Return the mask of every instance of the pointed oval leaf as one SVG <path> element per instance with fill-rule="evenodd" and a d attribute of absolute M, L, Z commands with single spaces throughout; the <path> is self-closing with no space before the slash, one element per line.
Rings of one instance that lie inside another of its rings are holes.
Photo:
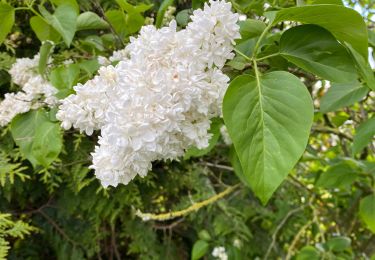
<path fill-rule="evenodd" d="M 77 31 L 81 30 L 98 29 L 106 29 L 110 26 L 109 25 L 106 21 L 101 18 L 95 13 L 88 11 L 79 15 L 77 19 Z"/>
<path fill-rule="evenodd" d="M 50 25 L 41 18 L 37 16 L 33 16 L 30 20 L 30 25 L 37 37 L 41 42 L 48 40 L 52 41 L 56 43 L 61 39 L 61 37 L 57 31 Z"/>
<path fill-rule="evenodd" d="M 192 254 L 191 259 L 193 260 L 197 260 L 201 258 L 208 252 L 209 246 L 208 242 L 207 242 L 203 240 L 199 240 L 195 242 L 192 249 Z"/>
<path fill-rule="evenodd" d="M 273 193 L 286 177 L 288 173 L 295 165 L 305 149 L 313 119 L 313 104 L 309 93 L 303 83 L 295 76 L 286 72 L 272 72 L 264 75 L 258 80 L 249 75 L 240 76 L 233 80 L 228 89 L 225 96 L 223 110 L 224 120 L 239 157 L 246 180 L 263 203 L 266 203 Z"/>
<path fill-rule="evenodd" d="M 285 58 L 291 62 L 305 70 L 317 75 L 325 79 L 336 82 L 351 82 L 357 80 L 357 73 L 354 63 L 345 47 L 341 45 L 329 31 L 319 26 L 310 24 L 294 27 L 284 32 L 280 40 L 280 54 Z"/>
<path fill-rule="evenodd" d="M 357 82 L 341 83 L 332 83 L 326 94 L 322 98 L 320 104 L 320 111 L 324 113 L 336 110 L 343 107 L 349 106 L 359 101 L 366 96 L 369 90 L 367 87 L 356 81 Z"/>
<path fill-rule="evenodd" d="M 10 5 L 4 2 L 0 2 L 0 15 L 1 19 L 0 28 L 0 44 L 3 42 L 10 31 L 11 31 L 15 21 L 15 12 L 14 8 Z"/>
<path fill-rule="evenodd" d="M 360 201 L 359 214 L 369 229 L 374 233 L 375 233 L 375 193 L 364 198 Z"/>
<path fill-rule="evenodd" d="M 375 117 L 372 117 L 366 121 L 361 124 L 356 130 L 356 134 L 354 137 L 352 149 L 352 153 L 355 154 L 359 153 L 364 148 L 374 139 L 375 131 Z"/>
<path fill-rule="evenodd" d="M 47 113 L 42 109 L 40 109 L 16 116 L 11 123 L 11 133 L 16 144 L 20 147 L 20 151 L 23 156 L 31 162 L 34 167 L 40 165 L 47 167 L 57 158 L 62 148 L 62 134 L 58 122 L 51 122 Z"/>
<path fill-rule="evenodd" d="M 63 4 L 58 6 L 52 16 L 43 6 L 39 6 L 40 11 L 47 21 L 62 37 L 68 47 L 72 41 L 76 31 L 77 18 L 78 16 L 76 9 L 70 4 Z"/>
<path fill-rule="evenodd" d="M 333 5 L 326 4 L 322 5 L 310 5 L 283 9 L 277 12 L 270 12 L 266 15 L 273 21 L 272 24 L 276 24 L 283 21 L 293 21 L 310 24 L 316 24 L 330 31 L 338 40 L 347 42 L 355 49 L 366 59 L 368 55 L 368 40 L 367 27 L 361 15 L 354 10 L 353 9 L 338 5 Z"/>

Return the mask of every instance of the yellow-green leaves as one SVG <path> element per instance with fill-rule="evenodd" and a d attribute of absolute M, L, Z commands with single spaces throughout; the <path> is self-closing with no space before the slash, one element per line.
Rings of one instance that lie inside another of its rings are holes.
<path fill-rule="evenodd" d="M 0 26 L 0 44 L 2 43 L 8 34 L 11 30 L 14 24 L 15 20 L 15 11 L 13 7 L 8 4 L 4 2 L 0 2 L 0 15 L 1 19 Z"/>
<path fill-rule="evenodd" d="M 300 158 L 306 146 L 313 118 L 313 106 L 310 94 L 298 78 L 287 72 L 271 72 L 258 78 L 248 75 L 239 76 L 231 82 L 224 99 L 223 113 L 225 122 L 239 158 L 246 181 L 263 203 L 267 202 L 271 196 Z"/>

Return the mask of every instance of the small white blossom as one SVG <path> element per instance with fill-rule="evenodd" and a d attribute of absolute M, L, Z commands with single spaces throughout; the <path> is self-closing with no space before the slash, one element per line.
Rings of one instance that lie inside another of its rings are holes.
<path fill-rule="evenodd" d="M 212 252 L 212 257 L 213 255 L 216 259 L 223 260 L 227 260 L 228 258 L 228 256 L 224 247 L 220 246 L 222 247 L 215 247 Z"/>

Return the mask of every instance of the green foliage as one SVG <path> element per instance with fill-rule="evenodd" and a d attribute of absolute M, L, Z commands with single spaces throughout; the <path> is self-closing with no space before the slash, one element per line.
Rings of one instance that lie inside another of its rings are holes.
<path fill-rule="evenodd" d="M 327 92 L 322 98 L 320 104 L 320 111 L 325 113 L 337 110 L 344 107 L 350 106 L 364 98 L 367 94 L 369 90 L 367 87 L 356 81 L 355 82 L 343 83 L 332 83 L 331 87 L 329 88 Z"/>
<path fill-rule="evenodd" d="M 236 41 L 236 55 L 222 70 L 231 78 L 223 106 L 223 119 L 213 119 L 210 130 L 212 137 L 206 149 L 190 148 L 179 161 L 154 162 L 152 170 L 145 178 L 138 177 L 128 185 L 103 189 L 90 167 L 91 155 L 100 133 L 86 136 L 73 130 L 63 132 L 55 116 L 57 108 L 38 108 L 17 116 L 8 127 L 1 129 L 0 146 L 0 259 L 214 259 L 212 252 L 215 247 L 224 247 L 229 259 L 370 259 L 374 257 L 375 211 L 374 101 L 375 77 L 367 56 L 368 45 L 375 47 L 372 17 L 374 4 L 369 1 L 341 1 L 301 0 L 260 1 L 232 0 L 233 9 L 247 17 L 239 23 L 242 38 Z M 144 24 L 154 23 L 158 27 L 164 26 L 166 10 L 171 6 L 175 7 L 178 30 L 186 26 L 194 9 L 202 7 L 205 0 L 186 1 L 108 0 L 89 1 L 63 0 L 29 1 L 0 1 L 0 86 L 1 98 L 6 93 L 20 90 L 18 86 L 12 83 L 8 72 L 16 58 L 31 56 L 40 51 L 39 73 L 59 90 L 56 97 L 60 99 L 74 93 L 73 87 L 94 77 L 99 69 L 98 56 L 108 57 L 113 51 L 123 48 Z M 151 220 L 145 221 L 137 217 L 137 210 L 158 214 L 182 210 L 218 195 L 229 187 L 235 187 L 234 191 L 225 197 L 182 217 L 162 222 Z M 234 145 L 229 144 L 219 129 L 225 124 Z M 344 6 L 362 7 L 362 14 Z"/>
<path fill-rule="evenodd" d="M 12 122 L 11 127 L 11 133 L 16 144 L 20 147 L 20 151 L 23 156 L 31 162 L 34 167 L 40 165 L 47 167 L 57 158 L 61 151 L 62 147 L 62 134 L 58 122 L 51 121 L 47 112 L 42 109 L 36 111 L 32 111 L 25 114 L 18 115 Z"/>
<path fill-rule="evenodd" d="M 318 26 L 312 25 L 304 25 L 300 26 L 294 27 L 284 32 L 280 40 L 280 54 L 285 58 L 299 67 L 304 69 L 323 78 L 336 82 L 351 82 L 356 80 L 357 75 L 355 67 L 346 49 L 341 45 L 338 42 L 330 32 Z"/>
<path fill-rule="evenodd" d="M 0 44 L 3 42 L 9 32 L 11 31 L 15 21 L 15 13 L 14 8 L 10 5 L 4 2 L 0 2 L 0 18 L 1 16 L 3 21 L 0 25 Z"/>

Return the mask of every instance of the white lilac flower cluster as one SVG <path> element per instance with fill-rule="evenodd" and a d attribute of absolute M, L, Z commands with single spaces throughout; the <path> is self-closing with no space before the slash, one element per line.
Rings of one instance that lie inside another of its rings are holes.
<path fill-rule="evenodd" d="M 63 100 L 56 118 L 62 121 L 62 125 L 66 130 L 73 126 L 90 135 L 96 130 L 101 130 L 99 145 L 94 149 L 92 167 L 104 186 L 115 186 L 119 183 L 128 184 L 136 175 L 145 176 L 152 166 L 152 161 L 174 159 L 183 155 L 185 150 L 191 147 L 206 148 L 211 136 L 208 132 L 211 118 L 221 116 L 222 100 L 228 85 L 229 79 L 221 70 L 227 60 L 233 58 L 233 41 L 239 37 L 238 14 L 231 13 L 231 4 L 224 1 L 212 1 L 204 6 L 204 10 L 196 10 L 186 29 L 177 31 L 176 21 L 172 21 L 168 27 L 157 29 L 151 25 L 142 27 L 138 38 L 131 38 L 130 42 L 124 50 L 115 53 L 111 58 L 122 60 L 115 66 L 110 65 L 101 67 L 97 76 L 84 84 L 80 84 L 75 87 L 76 94 L 70 96 Z"/>
<path fill-rule="evenodd" d="M 5 94 L 4 99 L 0 103 L 0 126 L 2 127 L 7 125 L 16 115 L 27 112 L 31 109 L 36 109 L 45 104 L 49 106 L 53 106 L 57 104 L 57 100 L 54 95 L 57 91 L 53 86 L 40 75 L 37 72 L 39 60 L 39 53 L 32 58 L 18 58 L 9 71 L 13 82 L 21 87 L 21 91 L 14 93 L 9 93 Z"/>
<path fill-rule="evenodd" d="M 212 252 L 212 257 L 213 255 L 216 259 L 223 260 L 227 260 L 228 258 L 228 256 L 224 247 L 220 246 L 221 247 L 215 247 Z"/>

